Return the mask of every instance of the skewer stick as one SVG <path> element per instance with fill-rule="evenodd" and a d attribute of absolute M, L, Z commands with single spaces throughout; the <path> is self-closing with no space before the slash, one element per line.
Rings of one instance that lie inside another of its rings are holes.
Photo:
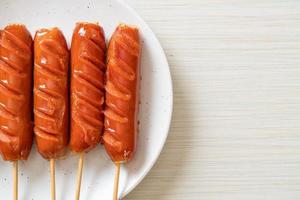
<path fill-rule="evenodd" d="M 82 152 L 81 151 L 78 165 L 77 179 L 76 194 L 75 200 L 79 200 L 80 198 L 80 190 L 81 186 L 82 174 L 84 159 L 84 154 L 86 153 Z"/>
<path fill-rule="evenodd" d="M 115 171 L 114 185 L 113 200 L 118 200 L 118 190 L 119 184 L 120 168 L 120 163 L 115 163 L 116 166 Z"/>
<path fill-rule="evenodd" d="M 13 164 L 13 182 L 14 186 L 13 191 L 13 198 L 14 200 L 18 200 L 18 161 L 14 161 Z"/>
<path fill-rule="evenodd" d="M 52 157 L 52 159 L 50 159 L 50 171 L 51 187 L 51 200 L 55 200 L 56 199 L 55 184 L 55 161 Z"/>

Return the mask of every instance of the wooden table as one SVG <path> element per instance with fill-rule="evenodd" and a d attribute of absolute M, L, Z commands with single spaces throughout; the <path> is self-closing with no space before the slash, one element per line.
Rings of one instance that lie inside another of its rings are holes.
<path fill-rule="evenodd" d="M 134 0 L 128 0 L 129 4 L 137 10 L 157 35 L 167 55 L 171 69 L 174 86 L 174 113 L 169 137 L 159 160 L 149 174 L 135 190 L 127 196 L 125 200 L 300 200 L 300 1 L 296 0 Z"/>

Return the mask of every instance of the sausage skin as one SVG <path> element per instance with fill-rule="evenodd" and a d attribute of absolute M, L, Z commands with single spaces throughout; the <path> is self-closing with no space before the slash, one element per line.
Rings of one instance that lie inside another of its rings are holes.
<path fill-rule="evenodd" d="M 132 157 L 136 149 L 137 129 L 137 117 L 139 93 L 139 66 L 141 49 L 140 44 L 139 32 L 137 28 L 128 26 L 123 24 L 120 24 L 115 31 L 110 41 L 108 49 L 107 58 L 106 84 L 105 109 L 104 116 L 105 114 L 104 124 L 105 128 L 103 138 L 104 147 L 114 163 L 120 163 L 129 161 Z"/>
<path fill-rule="evenodd" d="M 61 31 L 57 28 L 50 29 L 41 29 L 37 31 L 34 40 L 34 130 L 37 147 L 40 154 L 46 159 L 57 158 L 64 155 L 68 141 L 68 76 L 69 54 L 66 41 Z"/>
<path fill-rule="evenodd" d="M 91 23 L 77 23 L 77 24 L 73 33 L 71 48 L 71 87 L 70 91 L 71 99 L 71 109 L 70 113 L 71 117 L 70 128 L 71 126 L 70 143 L 70 147 L 73 152 L 86 152 L 100 142 L 103 128 L 103 115 L 104 93 L 104 80 L 106 65 L 105 66 L 106 47 L 103 29 L 99 25 Z"/>
<path fill-rule="evenodd" d="M 3 159 L 11 161 L 22 160 L 26 160 L 31 150 L 33 134 L 31 117 L 32 113 L 31 107 L 32 105 L 32 39 L 30 34 L 24 25 L 14 24 L 5 27 L 4 30 L 0 30 L 0 151 Z"/>

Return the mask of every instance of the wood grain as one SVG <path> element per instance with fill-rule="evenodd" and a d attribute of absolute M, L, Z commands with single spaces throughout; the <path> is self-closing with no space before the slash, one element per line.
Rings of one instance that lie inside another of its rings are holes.
<path fill-rule="evenodd" d="M 170 134 L 165 147 L 156 165 L 140 185 L 124 199 L 129 200 L 270 200 L 298 200 L 300 195 L 300 1 L 294 0 L 184 0 L 127 0 L 129 4 L 134 7 L 156 33 L 167 55 L 172 74 L 174 86 L 174 114 Z"/>

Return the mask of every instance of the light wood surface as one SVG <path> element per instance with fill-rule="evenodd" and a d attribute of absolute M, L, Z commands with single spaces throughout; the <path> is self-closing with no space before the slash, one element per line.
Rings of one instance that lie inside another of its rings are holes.
<path fill-rule="evenodd" d="M 124 199 L 129 200 L 295 200 L 300 200 L 300 1 L 293 0 L 139 0 L 126 0 L 148 23 L 158 37 L 167 55 L 172 74 L 174 87 L 174 111 L 171 129 L 166 145 L 158 161 L 148 175 L 136 189 Z"/>

